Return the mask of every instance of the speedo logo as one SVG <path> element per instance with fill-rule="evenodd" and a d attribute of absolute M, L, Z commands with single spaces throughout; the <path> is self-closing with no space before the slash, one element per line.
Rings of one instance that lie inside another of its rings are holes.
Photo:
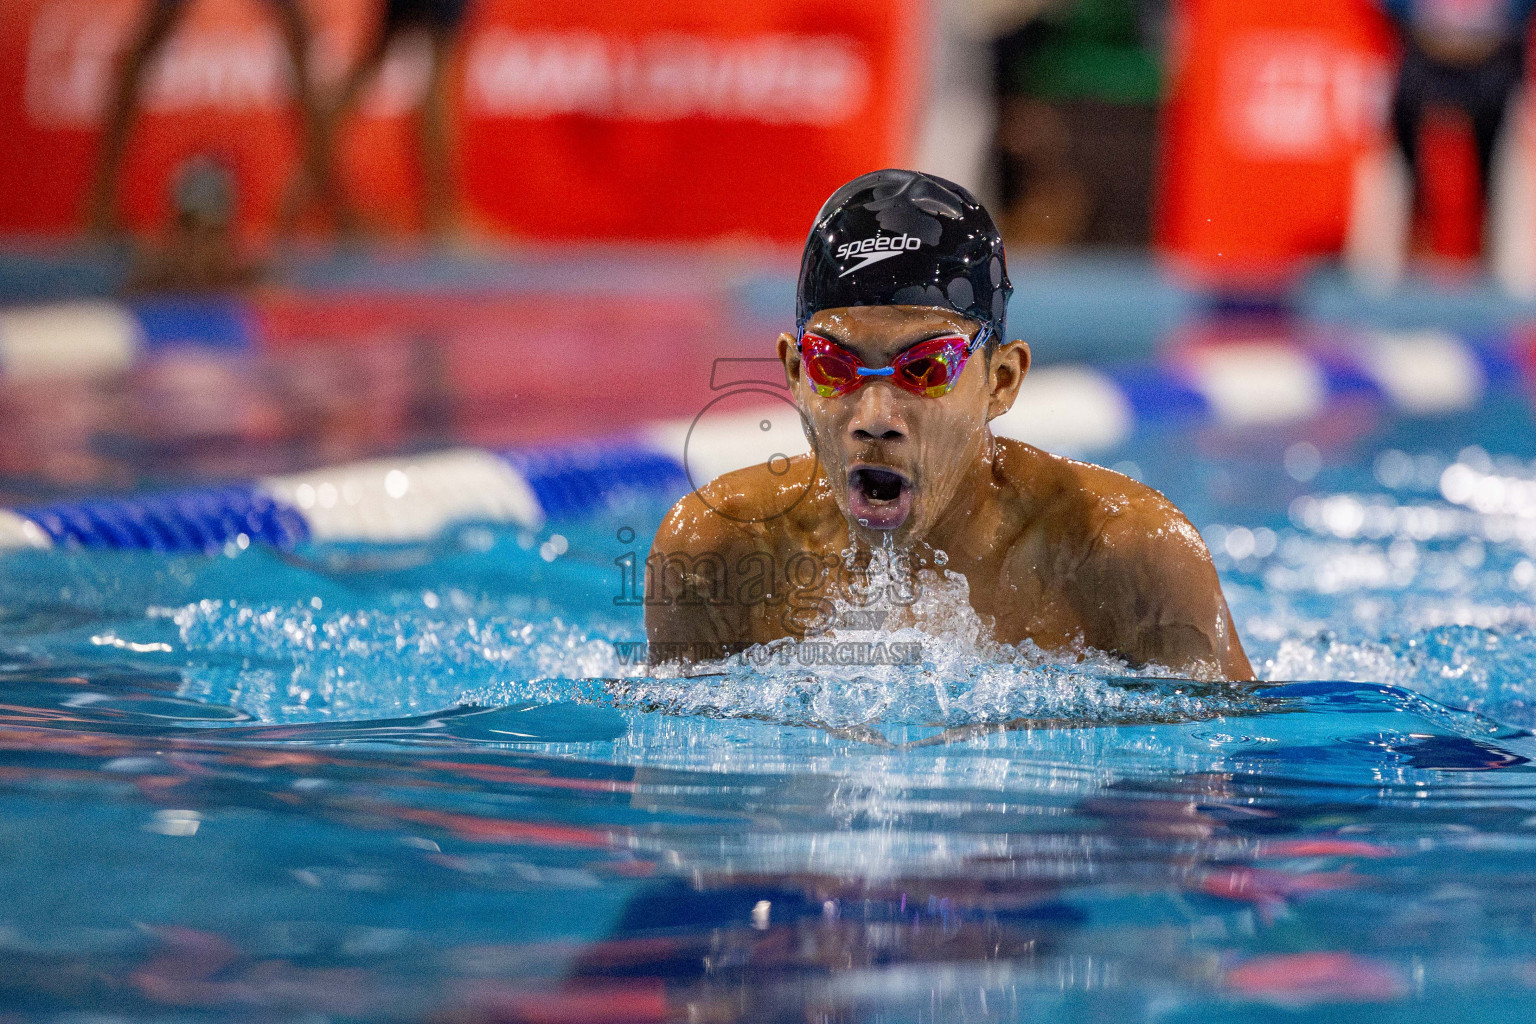
<path fill-rule="evenodd" d="M 843 277 L 872 264 L 889 258 L 907 250 L 917 250 L 922 244 L 921 238 L 902 234 L 895 236 L 887 236 L 879 235 L 858 241 L 845 243 L 836 249 L 836 258 L 840 260 L 861 256 L 860 261 L 844 270 L 838 277 Z"/>

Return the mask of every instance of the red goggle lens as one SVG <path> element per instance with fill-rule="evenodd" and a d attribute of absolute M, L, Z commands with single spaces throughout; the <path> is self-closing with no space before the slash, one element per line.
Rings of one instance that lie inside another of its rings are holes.
<path fill-rule="evenodd" d="M 825 339 L 807 334 L 802 345 L 802 362 L 810 379 L 821 397 L 835 397 L 854 391 L 864 380 L 856 373 L 861 364 L 854 355 Z"/>
<path fill-rule="evenodd" d="M 929 397 L 938 397 L 948 392 L 960 375 L 967 357 L 967 339 L 960 337 L 945 337 L 923 342 L 905 351 L 892 362 L 895 382 L 912 392 Z"/>

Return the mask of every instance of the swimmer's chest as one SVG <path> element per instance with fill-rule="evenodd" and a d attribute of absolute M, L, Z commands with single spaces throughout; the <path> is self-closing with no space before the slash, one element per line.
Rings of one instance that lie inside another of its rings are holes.
<path fill-rule="evenodd" d="M 908 625 L 943 629 L 946 610 L 964 601 L 985 621 L 997 642 L 1013 644 L 1029 639 L 1048 649 L 1081 644 L 1093 631 L 1068 571 L 1074 559 L 1031 545 L 1021 546 L 1003 557 L 962 559 L 945 567 L 946 580 L 935 573 L 903 576 L 871 570 L 868 561 L 850 565 L 842 549 L 783 541 L 764 548 L 735 566 L 730 610 L 738 632 L 751 642 L 764 643 L 787 637 L 799 639 L 835 631 L 896 629 Z"/>

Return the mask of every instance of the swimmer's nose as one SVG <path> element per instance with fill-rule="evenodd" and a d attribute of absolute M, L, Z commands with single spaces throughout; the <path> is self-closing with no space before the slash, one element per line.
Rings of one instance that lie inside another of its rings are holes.
<path fill-rule="evenodd" d="M 852 397 L 856 403 L 854 414 L 849 422 L 848 428 L 854 439 L 862 443 L 874 440 L 894 441 L 906 437 L 905 423 L 900 411 L 900 404 L 895 393 L 895 388 L 884 383 L 871 381 L 863 387 Z"/>

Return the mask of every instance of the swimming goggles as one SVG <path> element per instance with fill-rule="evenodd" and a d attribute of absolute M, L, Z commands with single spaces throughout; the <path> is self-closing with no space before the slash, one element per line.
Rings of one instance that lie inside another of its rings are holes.
<path fill-rule="evenodd" d="M 799 348 L 802 365 L 818 395 L 827 398 L 844 396 L 857 390 L 870 378 L 886 378 L 909 393 L 926 397 L 940 397 L 948 393 L 959 378 L 968 358 L 991 334 L 991 325 L 984 325 L 971 340 L 961 335 L 944 336 L 919 342 L 901 352 L 886 367 L 870 368 L 849 350 L 822 336 L 801 330 Z"/>

